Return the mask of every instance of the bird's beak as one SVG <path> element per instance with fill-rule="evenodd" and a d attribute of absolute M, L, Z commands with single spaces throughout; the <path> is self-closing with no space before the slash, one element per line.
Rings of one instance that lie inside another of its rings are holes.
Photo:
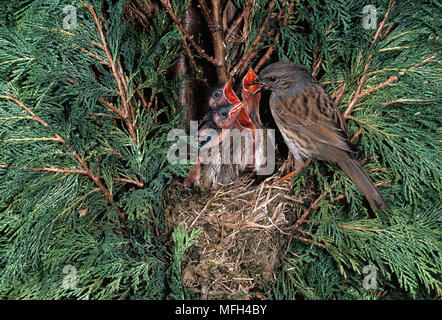
<path fill-rule="evenodd" d="M 265 83 L 258 80 L 256 80 L 251 82 L 247 85 L 250 87 L 251 86 L 257 86 L 257 88 L 251 95 L 253 96 L 262 91 L 262 90 L 266 90 L 270 88 L 265 84 Z"/>
<path fill-rule="evenodd" d="M 258 77 L 252 68 L 249 68 L 249 69 L 246 75 L 243 79 L 243 86 L 244 90 L 245 90 L 253 94 L 253 93 L 261 87 L 261 84 L 256 82 L 258 78 Z"/>
<path fill-rule="evenodd" d="M 231 80 L 229 80 L 226 84 L 223 89 L 223 93 L 226 99 L 232 104 L 237 104 L 241 102 L 240 100 L 235 93 L 232 88 Z"/>
<path fill-rule="evenodd" d="M 229 117 L 230 119 L 235 118 L 240 126 L 244 129 L 249 129 L 254 131 L 255 130 L 255 126 L 253 122 L 247 113 L 244 108 L 244 103 L 242 102 L 238 104 L 234 106 L 233 106 L 229 113 Z"/>

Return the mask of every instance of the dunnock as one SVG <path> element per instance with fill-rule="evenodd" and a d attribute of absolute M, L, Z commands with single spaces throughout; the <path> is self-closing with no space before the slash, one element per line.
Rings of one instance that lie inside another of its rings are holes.
<path fill-rule="evenodd" d="M 272 91 L 269 102 L 272 115 L 287 145 L 295 158 L 305 160 L 313 158 L 337 164 L 351 179 L 363 193 L 374 210 L 386 208 L 386 202 L 371 180 L 358 163 L 353 157 L 354 149 L 349 140 L 346 124 L 343 116 L 325 90 L 305 67 L 288 61 L 281 61 L 269 65 L 262 70 L 258 79 L 251 84 L 261 84 L 260 90 L 264 89 Z"/>

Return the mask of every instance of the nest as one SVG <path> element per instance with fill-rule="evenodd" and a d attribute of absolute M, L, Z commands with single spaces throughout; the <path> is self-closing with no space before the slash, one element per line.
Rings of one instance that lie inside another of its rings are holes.
<path fill-rule="evenodd" d="M 201 228 L 195 243 L 186 253 L 182 261 L 183 271 L 183 282 L 190 290 L 200 293 L 201 299 L 255 299 L 264 298 L 263 288 L 272 283 L 276 278 L 276 273 L 280 263 L 280 252 L 285 240 L 290 234 L 290 228 L 294 223 L 308 194 L 297 197 L 291 193 L 289 180 L 275 186 L 270 183 L 275 177 L 270 177 L 258 185 L 252 176 L 242 176 L 237 180 L 214 190 L 201 191 L 196 188 L 191 190 L 186 188 L 178 181 L 169 186 L 165 209 L 165 220 L 169 234 L 180 225 L 188 232 L 196 228 Z"/>

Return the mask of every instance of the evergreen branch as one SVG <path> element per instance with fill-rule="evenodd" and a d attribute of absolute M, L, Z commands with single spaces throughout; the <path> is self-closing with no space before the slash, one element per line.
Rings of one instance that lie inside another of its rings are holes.
<path fill-rule="evenodd" d="M 362 129 L 360 127 L 358 130 L 349 141 L 351 142 L 349 143 L 353 143 L 358 136 L 362 133 Z"/>
<path fill-rule="evenodd" d="M 106 61 L 100 57 L 85 49 L 81 47 L 80 46 L 79 50 L 85 53 L 91 57 L 95 59 L 101 63 L 110 67 L 110 63 Z"/>
<path fill-rule="evenodd" d="M 337 105 L 338 105 L 344 93 L 346 85 L 345 81 L 342 86 L 338 88 L 335 95 L 335 91 L 331 96 L 331 97 L 334 101 L 336 106 Z"/>
<path fill-rule="evenodd" d="M 235 30 L 241 22 L 248 11 L 250 10 L 253 3 L 253 0 L 248 0 L 240 15 L 235 20 L 231 25 L 228 30 L 226 35 L 225 39 L 226 43 L 228 41 Z"/>
<path fill-rule="evenodd" d="M 399 80 L 396 76 L 390 76 L 389 79 L 370 89 L 368 89 L 359 94 L 359 98 L 361 98 L 370 94 L 388 85 L 392 85 L 390 84 L 392 83 Z"/>
<path fill-rule="evenodd" d="M 199 67 L 196 62 L 194 57 L 187 43 L 186 38 L 180 28 L 179 31 L 179 32 L 183 39 L 182 40 L 183 45 L 187 55 L 197 75 L 202 82 L 207 86 L 208 86 L 208 82 L 206 78 L 203 75 Z M 152 101 L 152 96 L 149 104 L 151 107 Z"/>
<path fill-rule="evenodd" d="M 73 153 L 72 154 L 77 161 L 78 161 L 85 171 L 87 176 L 94 182 L 107 199 L 112 206 L 115 202 L 115 201 L 112 194 L 108 192 L 106 188 L 102 182 L 101 181 L 98 175 L 93 174 L 92 172 L 87 165 L 82 157 L 78 155 L 78 154 L 75 150 L 71 152 Z M 119 207 L 115 207 L 116 211 L 120 214 L 120 218 L 123 222 L 126 221 L 126 215 Z"/>
<path fill-rule="evenodd" d="M 0 96 L 0 98 L 4 98 L 14 102 L 15 103 L 20 107 L 22 108 L 32 116 L 31 120 L 33 120 L 41 124 L 46 127 L 48 127 L 48 124 L 37 116 L 36 116 L 34 112 L 22 103 L 22 102 L 8 94 L 5 96 Z M 66 142 L 65 141 L 59 134 L 55 133 L 54 134 L 56 138 L 54 139 L 44 139 L 58 142 L 63 144 Z"/>
<path fill-rule="evenodd" d="M 393 0 L 391 3 L 384 16 L 383 19 L 378 27 L 373 40 L 372 39 L 372 44 L 374 44 L 377 40 L 383 28 L 390 13 L 394 7 L 396 3 L 396 0 Z M 390 28 L 383 34 L 382 38 L 385 38 Z"/>
<path fill-rule="evenodd" d="M 255 65 L 254 71 L 257 72 L 261 69 L 262 65 L 270 58 L 272 54 L 275 49 L 275 45 L 273 42 L 267 49 L 266 53 L 265 53 L 256 66 Z M 289 19 L 290 14 L 294 7 L 295 2 L 290 2 L 288 10 L 285 13 L 284 11 L 283 26 L 287 26 Z M 275 36 L 274 37 L 274 41 L 279 44 L 281 33 L 281 29 L 278 29 Z M 278 14 L 278 15 L 277 19 L 280 20 L 282 11 Z M 284 10 L 285 6 L 285 1 L 282 5 L 282 10 Z"/>
<path fill-rule="evenodd" d="M 120 58 L 119 60 L 118 58 L 118 73 L 123 85 L 125 92 L 126 95 L 129 91 L 125 75 L 123 71 L 123 70 Z M 135 109 L 133 105 L 129 99 L 128 104 L 128 109 L 130 116 L 129 122 L 131 125 L 133 120 L 134 122 L 135 116 Z M 136 139 L 134 140 L 133 138 L 134 143 L 136 143 Z"/>
<path fill-rule="evenodd" d="M 122 110 L 118 108 L 110 102 L 106 100 L 103 98 L 99 98 L 98 101 L 116 113 L 123 119 L 124 115 L 123 111 Z"/>
<path fill-rule="evenodd" d="M 86 170 L 74 169 L 65 169 L 55 168 L 46 167 L 42 168 L 31 168 L 29 169 L 25 168 L 24 170 L 36 171 L 40 171 L 56 173 L 71 174 L 79 174 L 88 175 L 87 171 Z M 113 178 L 113 180 L 135 185 L 141 188 L 145 187 L 143 182 L 125 178 Z M 103 178 L 100 174 L 96 176 L 101 179 Z"/>
<path fill-rule="evenodd" d="M 291 239 L 292 238 L 306 242 L 317 246 L 323 248 L 325 248 L 325 245 L 317 242 L 315 242 L 311 240 L 304 237 L 297 236 L 293 235 L 291 235 Z"/>
<path fill-rule="evenodd" d="M 78 154 L 75 150 L 71 153 L 77 161 L 78 161 L 85 171 L 85 172 L 97 186 L 104 195 L 112 206 L 115 202 L 111 193 L 109 193 L 106 188 L 101 181 L 99 177 L 93 174 L 87 166 L 84 160 Z M 35 115 L 32 110 L 25 106 L 22 102 L 8 94 L 5 96 L 0 96 L 0 98 L 5 98 L 14 102 L 33 116 L 32 120 L 36 121 L 45 126 L 48 127 L 48 124 Z M 65 141 L 59 134 L 55 133 L 54 134 L 56 138 L 51 138 L 51 140 L 56 141 L 62 144 L 65 144 Z M 126 220 L 126 215 L 122 212 L 120 208 L 116 207 L 116 211 L 120 214 L 120 218 L 124 221 Z"/>
<path fill-rule="evenodd" d="M 342 194 L 330 199 L 326 200 L 326 203 L 334 202 L 338 200 L 343 199 L 347 196 L 343 194 Z M 387 170 L 387 168 L 383 167 L 379 167 L 381 168 L 376 168 L 365 170 L 366 172 L 383 171 Z M 383 181 L 376 184 L 374 185 L 377 187 L 387 184 L 391 183 L 393 180 L 391 179 L 389 180 Z"/>
<path fill-rule="evenodd" d="M 85 170 L 77 169 L 68 169 L 52 168 L 46 167 L 48 168 L 33 168 L 27 169 L 29 168 L 24 168 L 24 170 L 37 171 L 51 172 L 56 173 L 75 174 L 86 174 L 86 172 Z"/>
<path fill-rule="evenodd" d="M 322 59 L 317 60 L 317 59 L 319 52 L 320 47 L 318 46 L 317 45 L 315 52 L 313 53 L 312 70 L 312 75 L 315 77 L 319 69 L 319 67 L 322 61 Z"/>
<path fill-rule="evenodd" d="M 232 77 L 234 77 L 238 71 L 242 68 L 245 63 L 253 53 L 254 54 L 256 55 L 255 48 L 261 40 L 266 28 L 271 15 L 275 4 L 274 0 L 272 0 L 269 5 L 268 9 L 267 14 L 257 36 L 248 50 L 240 60 L 236 66 L 231 70 L 230 75 Z"/>
<path fill-rule="evenodd" d="M 310 206 L 297 220 L 294 226 L 291 231 L 292 235 L 299 231 L 301 226 L 306 220 L 306 219 L 312 212 L 317 206 L 321 199 L 325 197 L 329 192 L 325 191 L 316 198 Z M 328 203 L 345 198 L 345 195 L 340 195 L 330 200 L 326 200 L 326 203 Z M 394 180 L 385 180 L 387 181 L 380 182 L 374 185 L 377 186 L 377 187 L 383 185 L 387 184 L 392 182 Z M 339 182 L 338 180 L 337 182 L 332 184 L 329 189 L 333 189 Z M 367 159 L 368 158 L 365 158 L 357 162 L 361 163 L 360 164 L 364 163 Z"/>
<path fill-rule="evenodd" d="M 160 0 L 160 1 L 165 9 L 177 26 L 181 31 L 181 32 L 189 41 L 198 53 L 206 60 L 212 64 L 217 67 L 221 65 L 222 62 L 221 62 L 210 56 L 205 52 L 205 50 L 200 47 L 193 38 L 193 36 L 188 33 L 185 29 L 181 22 L 177 17 L 173 9 L 169 0 Z"/>
<path fill-rule="evenodd" d="M 382 102 L 383 107 L 384 106 L 393 104 L 397 103 L 412 102 L 435 102 L 438 100 L 432 99 L 396 99 L 398 100 L 394 100 Z"/>
<path fill-rule="evenodd" d="M 31 119 L 38 122 L 43 125 L 43 126 L 48 127 L 48 124 L 42 120 L 37 116 L 35 114 L 32 110 L 25 106 L 22 102 L 8 94 L 5 96 L 0 96 L 0 98 L 4 98 L 10 100 L 14 102 L 23 109 L 31 115 L 32 117 Z"/>
<path fill-rule="evenodd" d="M 356 91 L 346 109 L 344 113 L 344 117 L 347 117 L 352 111 L 357 102 L 362 98 L 361 93 L 364 84 L 368 76 L 367 72 L 371 64 L 371 61 L 373 57 L 373 52 L 366 58 L 366 63 L 363 70 L 363 74 L 358 83 Z M 379 25 L 375 34 L 374 38 L 371 43 L 371 47 L 376 43 L 380 34 L 391 11 L 394 7 L 396 3 L 396 0 L 393 0 L 385 14 L 383 19 Z M 391 30 L 389 29 L 384 33 L 383 38 L 387 35 L 387 31 Z"/>
<path fill-rule="evenodd" d="M 112 71 L 112 75 L 117 85 L 119 94 L 122 104 L 123 110 L 119 113 L 124 121 L 126 125 L 130 135 L 134 143 L 137 144 L 136 133 L 130 118 L 130 107 L 128 102 L 126 96 L 127 91 L 124 91 L 125 87 L 127 90 L 127 85 L 125 82 L 124 75 L 122 69 L 118 68 L 113 60 L 112 56 L 108 47 L 101 23 L 92 5 L 93 4 L 89 4 L 88 9 L 92 16 L 99 34 L 102 45 L 102 48 L 106 56 Z"/>
<path fill-rule="evenodd" d="M 412 70 L 425 64 L 438 57 L 439 57 L 439 54 L 434 54 L 434 55 L 428 58 L 427 58 L 420 62 L 408 68 L 407 67 L 407 71 Z M 404 75 L 400 73 L 399 73 L 399 75 Z"/>

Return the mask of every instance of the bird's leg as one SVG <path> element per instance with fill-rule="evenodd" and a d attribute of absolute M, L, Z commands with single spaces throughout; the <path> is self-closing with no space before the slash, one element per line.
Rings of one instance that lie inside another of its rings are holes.
<path fill-rule="evenodd" d="M 301 160 L 296 158 L 295 161 L 295 168 L 297 168 L 286 175 L 273 182 L 273 185 L 279 184 L 280 183 L 288 179 L 289 179 L 296 174 L 297 174 L 310 164 L 311 160 L 311 159 L 304 161 Z"/>

